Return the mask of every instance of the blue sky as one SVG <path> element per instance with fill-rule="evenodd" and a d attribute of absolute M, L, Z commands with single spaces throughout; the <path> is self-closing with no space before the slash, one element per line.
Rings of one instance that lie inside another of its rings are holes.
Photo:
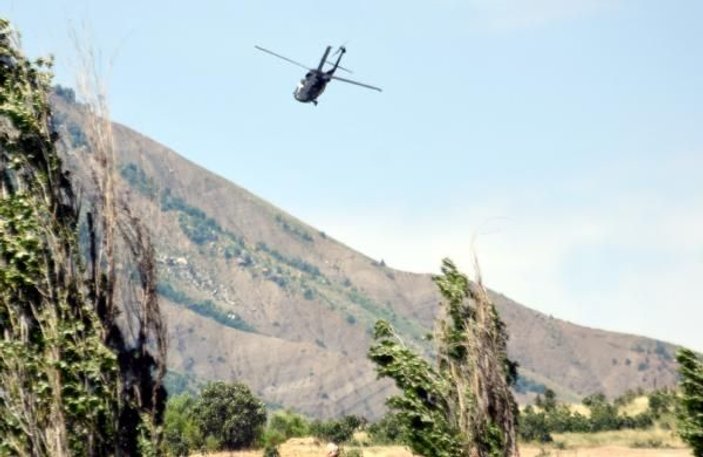
<path fill-rule="evenodd" d="M 100 51 L 113 118 L 165 144 L 195 162 L 239 184 L 360 251 L 400 269 L 434 273 L 446 255 L 470 270 L 472 250 L 478 254 L 486 284 L 535 309 L 584 325 L 650 336 L 703 350 L 703 138 L 703 3 L 697 0 L 669 2 L 642 0 L 471 0 L 323 2 L 319 0 L 202 2 L 164 1 L 6 0 L 4 12 L 22 33 L 24 49 L 31 56 L 55 54 L 57 82 L 74 86 L 76 54 L 70 31 Z M 303 70 L 254 50 L 255 43 L 313 66 L 326 46 L 345 43 L 349 51 L 342 64 L 355 70 L 354 79 L 385 88 L 382 94 L 341 83 L 331 84 L 316 107 L 295 102 L 291 93 Z"/>

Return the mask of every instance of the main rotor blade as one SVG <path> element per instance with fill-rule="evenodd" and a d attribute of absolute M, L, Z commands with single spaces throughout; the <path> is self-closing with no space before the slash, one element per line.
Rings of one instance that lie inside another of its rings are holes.
<path fill-rule="evenodd" d="M 338 65 L 337 68 L 338 69 L 344 71 L 348 73 L 353 74 L 353 70 L 352 72 L 351 70 L 341 66 L 342 65 Z M 328 60 L 324 63 L 334 66 L 334 62 Z"/>
<path fill-rule="evenodd" d="M 307 66 L 288 58 L 261 47 L 255 44 L 255 48 L 261 51 L 265 52 L 281 59 L 298 66 L 303 68 L 310 71 L 310 67 Z"/>
<path fill-rule="evenodd" d="M 332 75 L 331 74 L 331 78 L 337 80 L 364 87 L 370 89 L 382 92 L 382 89 L 377 87 L 366 84 L 351 80 Z"/>

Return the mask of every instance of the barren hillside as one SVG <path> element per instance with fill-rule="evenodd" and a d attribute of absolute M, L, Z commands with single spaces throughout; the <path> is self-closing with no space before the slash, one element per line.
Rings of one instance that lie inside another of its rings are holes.
<path fill-rule="evenodd" d="M 173 373 L 189 379 L 240 379 L 251 385 L 269 404 L 291 407 L 319 418 L 348 412 L 374 418 L 384 411 L 384 400 L 392 387 L 378 380 L 366 357 L 372 324 L 381 317 L 391 321 L 410 343 L 423 346 L 422 337 L 430 328 L 439 300 L 429 276 L 398 271 L 359 253 L 232 183 L 192 163 L 167 148 L 124 126 L 115 125 L 120 188 L 133 207 L 152 227 L 157 245 L 160 278 L 159 287 L 168 321 L 170 344 L 169 366 Z M 494 299 L 510 331 L 510 354 L 521 364 L 521 398 L 547 385 L 571 400 L 598 390 L 614 396 L 629 388 L 663 386 L 675 382 L 672 346 L 650 339 L 585 328 L 540 314 L 497 294 Z M 86 163 L 90 158 L 81 129 L 83 110 L 63 97 L 55 97 L 56 120 L 71 168 L 86 180 Z"/>

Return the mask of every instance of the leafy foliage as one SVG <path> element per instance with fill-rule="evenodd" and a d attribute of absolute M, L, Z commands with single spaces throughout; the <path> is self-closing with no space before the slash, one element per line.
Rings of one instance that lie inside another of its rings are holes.
<path fill-rule="evenodd" d="M 516 365 L 506 358 L 507 335 L 505 328 L 481 284 L 471 284 L 466 276 L 460 273 L 451 261 L 443 260 L 442 274 L 434 279 L 444 299 L 447 319 L 438 321 L 436 341 L 437 363 L 434 367 L 401 341 L 386 321 L 378 321 L 374 330 L 375 344 L 369 349 L 369 357 L 376 365 L 379 376 L 392 378 L 402 393 L 389 399 L 388 404 L 395 413 L 401 426 L 403 439 L 415 453 L 430 457 L 507 456 L 516 454 L 516 422 L 517 408 L 509 387 L 516 379 Z"/>
<path fill-rule="evenodd" d="M 648 396 L 648 404 L 649 410 L 653 418 L 657 419 L 666 414 L 672 412 L 676 402 L 676 396 L 675 391 L 668 389 L 661 389 L 651 392 Z"/>
<path fill-rule="evenodd" d="M 369 425 L 368 428 L 368 432 L 372 442 L 379 445 L 383 445 L 398 444 L 402 442 L 402 425 L 400 419 L 392 412 L 388 412 L 378 421 Z"/>
<path fill-rule="evenodd" d="M 266 412 L 264 404 L 254 396 L 247 386 L 239 383 L 229 384 L 220 381 L 206 384 L 195 404 L 193 414 L 203 436 L 211 438 L 217 441 L 219 449 L 235 450 L 250 447 L 256 442 L 266 422 Z"/>
<path fill-rule="evenodd" d="M 348 441 L 352 438 L 354 433 L 364 421 L 364 420 L 356 416 L 350 415 L 334 420 L 329 420 L 325 421 L 317 420 L 310 425 L 310 431 L 312 435 L 322 440 L 329 441 L 335 443 L 343 443 Z"/>
<path fill-rule="evenodd" d="M 311 432 L 311 425 L 307 418 L 291 411 L 276 411 L 269 419 L 267 430 L 268 433 L 279 433 L 283 441 L 293 437 L 303 437 L 308 436 Z"/>
<path fill-rule="evenodd" d="M 200 430 L 194 419 L 193 411 L 195 404 L 195 398 L 187 394 L 183 394 L 170 398 L 167 404 L 164 421 L 164 446 L 169 455 L 176 456 L 188 456 L 192 450 L 199 449 L 203 446 L 204 441 Z"/>
<path fill-rule="evenodd" d="M 585 415 L 572 410 L 569 405 L 558 402 L 554 393 L 551 389 L 546 389 L 544 398 L 538 395 L 535 402 L 536 408 L 529 406 L 525 408 L 520 417 L 519 431 L 522 438 L 529 441 L 551 442 L 551 434 L 572 432 L 581 433 L 592 433 L 604 431 L 627 429 L 645 429 L 650 427 L 654 424 L 654 420 L 670 410 L 673 394 L 667 390 L 654 391 L 650 394 L 649 398 L 654 400 L 646 411 L 632 416 L 621 413 L 618 408 L 628 405 L 637 395 L 633 392 L 627 392 L 622 396 L 610 402 L 600 393 L 589 395 L 582 400 L 582 404 L 589 409 L 589 414 Z"/>
<path fill-rule="evenodd" d="M 149 455 L 155 451 L 165 394 L 160 384 L 165 362 L 165 343 L 155 291 L 153 252 L 147 233 L 126 208 L 117 209 L 104 150 L 97 150 L 104 168 L 94 170 L 98 199 L 90 202 L 91 211 L 81 213 L 70 173 L 64 170 L 55 145 L 57 136 L 48 102 L 51 78 L 48 60 L 27 61 L 17 49 L 9 22 L 0 18 L 0 335 L 0 455 Z M 120 253 L 122 264 L 133 272 L 136 283 L 124 284 L 117 280 L 115 259 Z M 85 219 L 88 247 L 87 260 L 78 245 L 78 229 L 81 218 Z M 116 317 L 122 312 L 138 318 L 132 319 L 134 334 L 123 332 Z M 123 293 L 119 302 L 115 299 L 117 289 Z M 95 137 L 87 136 L 93 146 Z"/>
<path fill-rule="evenodd" d="M 522 413 L 520 417 L 519 430 L 520 437 L 527 441 L 534 441 L 544 443 L 553 441 L 550 431 L 545 411 L 537 411 L 529 404 Z"/>
<path fill-rule="evenodd" d="M 163 296 L 177 304 L 182 305 L 195 312 L 203 316 L 214 320 L 223 325 L 243 331 L 250 332 L 256 332 L 256 329 L 239 316 L 232 313 L 225 312 L 209 299 L 198 301 L 191 298 L 183 292 L 176 289 L 168 282 L 164 281 L 160 281 L 157 286 L 157 292 Z"/>
<path fill-rule="evenodd" d="M 679 348 L 676 358 L 679 364 L 680 386 L 679 414 L 678 421 L 679 427 L 678 431 L 681 438 L 691 446 L 696 457 L 703 457 L 703 363 L 692 350 L 684 348 Z"/>

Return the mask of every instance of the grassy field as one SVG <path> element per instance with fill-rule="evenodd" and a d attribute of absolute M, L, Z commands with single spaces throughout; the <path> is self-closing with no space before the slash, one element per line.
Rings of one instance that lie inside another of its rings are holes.
<path fill-rule="evenodd" d="M 555 441 L 559 446 L 550 445 L 542 446 L 531 444 L 521 444 L 520 451 L 522 457 L 653 457 L 687 457 L 692 455 L 690 449 L 686 448 L 680 440 L 672 435 L 670 431 L 656 429 L 645 431 L 632 431 L 632 430 L 591 434 L 571 434 L 555 435 Z M 325 443 L 319 442 L 312 438 L 293 438 L 279 447 L 280 457 L 325 457 Z M 402 446 L 365 446 L 358 449 L 363 453 L 363 457 L 414 457 L 409 449 Z M 262 457 L 262 450 L 223 452 L 209 455 L 209 457 Z M 201 456 L 195 453 L 192 457 Z"/>

